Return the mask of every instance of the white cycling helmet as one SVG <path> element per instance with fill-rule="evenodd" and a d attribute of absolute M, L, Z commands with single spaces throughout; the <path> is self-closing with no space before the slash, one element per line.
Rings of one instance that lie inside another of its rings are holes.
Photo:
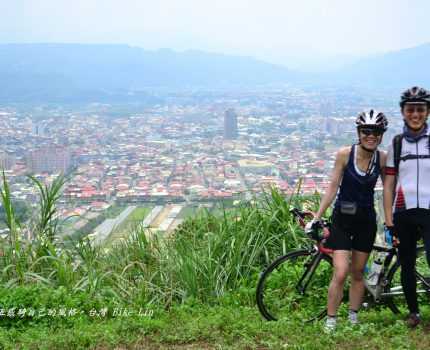
<path fill-rule="evenodd" d="M 361 128 L 373 128 L 382 129 L 385 133 L 386 129 L 387 131 L 388 121 L 386 117 L 382 112 L 377 112 L 372 109 L 368 112 L 362 112 L 357 116 L 356 121 L 356 125 L 358 129 Z"/>

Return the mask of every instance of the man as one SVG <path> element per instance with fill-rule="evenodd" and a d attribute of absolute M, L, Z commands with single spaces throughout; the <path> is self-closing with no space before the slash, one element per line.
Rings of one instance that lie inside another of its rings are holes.
<path fill-rule="evenodd" d="M 418 87 L 412 87 L 401 94 L 400 107 L 404 122 L 404 129 L 402 134 L 397 136 L 389 148 L 385 172 L 386 177 L 384 183 L 384 208 L 386 224 L 399 239 L 399 255 L 401 267 L 401 281 L 409 311 L 407 319 L 407 325 L 412 328 L 416 327 L 420 322 L 419 306 L 417 300 L 415 269 L 417 241 L 421 235 L 424 240 L 427 260 L 430 265 L 430 156 L 429 133 L 427 124 L 430 108 L 430 93 L 425 89 Z"/>

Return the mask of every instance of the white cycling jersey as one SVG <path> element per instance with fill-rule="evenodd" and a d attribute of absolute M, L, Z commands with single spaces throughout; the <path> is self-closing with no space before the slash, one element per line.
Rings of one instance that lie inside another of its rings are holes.
<path fill-rule="evenodd" d="M 399 165 L 397 174 L 394 161 L 394 152 L 392 144 L 389 146 L 385 173 L 389 175 L 398 175 L 393 206 L 393 212 L 398 212 L 404 210 L 415 208 L 421 208 L 430 209 L 430 178 L 429 137 L 428 132 L 415 141 L 407 140 L 405 136 L 402 139 L 402 145 Z"/>

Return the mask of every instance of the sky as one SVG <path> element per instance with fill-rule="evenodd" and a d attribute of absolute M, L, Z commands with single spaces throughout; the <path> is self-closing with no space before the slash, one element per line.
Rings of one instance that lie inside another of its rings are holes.
<path fill-rule="evenodd" d="M 168 48 L 181 51 L 190 49 L 230 54 L 245 55 L 303 70 L 339 64 L 361 57 L 415 46 L 430 42 L 430 28 L 429 24 L 430 1 L 424 0 L 263 0 L 0 0 L 0 43 L 31 43 L 35 42 L 78 43 L 122 43 L 149 49 Z"/>

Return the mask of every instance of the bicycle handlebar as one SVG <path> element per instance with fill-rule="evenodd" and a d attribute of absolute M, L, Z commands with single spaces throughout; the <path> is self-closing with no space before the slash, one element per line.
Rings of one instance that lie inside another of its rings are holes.
<path fill-rule="evenodd" d="M 308 218 L 314 218 L 314 213 L 309 211 L 300 211 L 297 207 L 296 209 L 295 207 L 290 209 L 290 213 L 292 213 L 294 217 L 296 217 L 298 220 L 301 227 L 303 228 L 306 226 L 305 219 Z M 321 224 L 322 228 L 328 226 L 328 221 L 324 219 L 321 220 L 322 226 Z"/>
<path fill-rule="evenodd" d="M 290 213 L 294 214 L 292 215 L 297 218 L 301 227 L 304 228 L 306 224 L 305 221 L 305 220 L 307 217 L 311 218 L 315 217 L 314 216 L 313 212 L 301 211 L 297 208 L 291 208 L 290 211 Z"/>
<path fill-rule="evenodd" d="M 315 235 L 309 235 L 313 240 L 317 241 L 318 245 L 318 249 L 324 253 L 329 254 L 333 251 L 332 250 L 324 247 L 325 240 L 327 239 L 330 233 L 329 229 L 329 225 L 328 221 L 323 219 L 321 222 L 320 228 L 321 232 L 321 237 L 319 234 Z M 307 211 L 302 211 L 297 208 L 290 208 L 290 212 L 294 217 L 298 219 L 300 226 L 304 229 L 306 225 L 305 218 L 314 218 L 314 213 Z"/>

